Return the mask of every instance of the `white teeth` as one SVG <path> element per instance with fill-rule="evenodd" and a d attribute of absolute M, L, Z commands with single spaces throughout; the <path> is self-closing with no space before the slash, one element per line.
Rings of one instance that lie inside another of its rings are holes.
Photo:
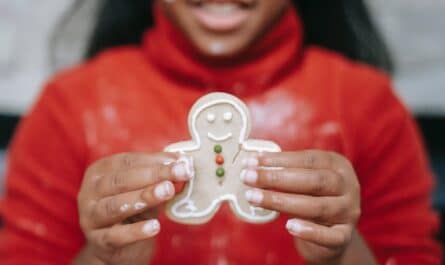
<path fill-rule="evenodd" d="M 210 2 L 212 3 L 205 3 L 203 6 L 206 10 L 214 14 L 215 15 L 230 15 L 234 12 L 236 12 L 239 8 L 239 6 L 233 3 L 216 3 Z"/>

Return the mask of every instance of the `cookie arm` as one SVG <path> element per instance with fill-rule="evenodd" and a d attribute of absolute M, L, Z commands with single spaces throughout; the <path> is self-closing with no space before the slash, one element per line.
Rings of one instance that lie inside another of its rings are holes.
<path fill-rule="evenodd" d="M 281 149 L 279 145 L 271 141 L 268 141 L 251 139 L 246 141 L 243 144 L 243 149 L 247 151 L 262 152 L 281 152 Z"/>
<path fill-rule="evenodd" d="M 199 149 L 199 147 L 195 142 L 191 141 L 182 141 L 184 142 L 179 142 L 171 144 L 164 148 L 165 153 L 166 152 L 175 153 L 181 153 L 189 151 L 193 151 Z"/>

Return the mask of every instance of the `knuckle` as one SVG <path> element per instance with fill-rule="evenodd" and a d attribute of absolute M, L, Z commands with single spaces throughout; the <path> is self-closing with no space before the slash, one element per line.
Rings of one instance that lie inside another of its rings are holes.
<path fill-rule="evenodd" d="M 84 173 L 85 178 L 91 177 L 94 173 L 96 170 L 97 172 L 97 167 L 98 169 L 103 162 L 101 161 L 103 160 L 99 160 L 95 162 L 94 162 L 87 167 Z"/>
<path fill-rule="evenodd" d="M 325 191 L 327 190 L 328 182 L 328 175 L 324 172 L 317 172 L 315 175 L 314 179 L 315 181 L 313 188 L 313 192 L 317 194 L 321 194 Z"/>
<path fill-rule="evenodd" d="M 351 211 L 351 219 L 355 222 L 359 219 L 361 215 L 361 211 L 360 207 L 356 207 L 355 209 Z"/>
<path fill-rule="evenodd" d="M 128 153 L 123 153 L 125 154 L 121 154 L 119 158 L 120 162 L 120 168 L 125 169 L 129 169 L 133 168 L 135 163 L 134 159 L 132 155 Z"/>
<path fill-rule="evenodd" d="M 152 167 L 149 174 L 150 174 L 150 178 L 151 178 L 153 182 L 160 182 L 162 179 L 162 168 L 159 166 L 154 166 L 156 167 Z"/>
<path fill-rule="evenodd" d="M 342 246 L 347 244 L 348 242 L 348 237 L 346 233 L 340 233 L 336 236 L 335 240 L 334 240 L 336 245 Z"/>
<path fill-rule="evenodd" d="M 275 154 L 269 154 L 266 156 L 260 156 L 259 159 L 264 163 L 265 163 L 271 167 L 277 167 L 280 163 L 279 164 L 280 158 L 279 156 L 275 156 Z"/>
<path fill-rule="evenodd" d="M 123 192 L 124 191 L 125 183 L 125 179 L 122 175 L 116 174 L 110 176 L 110 182 L 109 182 L 111 186 L 111 190 L 117 193 Z"/>
<path fill-rule="evenodd" d="M 110 197 L 112 198 L 107 199 L 103 208 L 107 217 L 114 217 L 118 215 L 119 211 L 116 198 L 114 197 Z"/>
<path fill-rule="evenodd" d="M 328 209 L 328 207 L 327 203 L 321 200 L 315 204 L 316 206 L 314 207 L 315 211 L 314 215 L 314 219 L 319 220 L 324 220 L 326 217 Z"/>
<path fill-rule="evenodd" d="M 90 229 L 94 224 L 93 219 L 94 219 L 93 212 L 96 206 L 96 202 L 94 201 L 90 201 L 90 203 L 85 203 L 79 204 L 78 210 L 79 214 L 79 224 L 82 230 L 82 231 L 86 231 Z"/>
<path fill-rule="evenodd" d="M 327 165 L 327 168 L 334 168 L 339 160 L 340 160 L 340 155 L 334 152 L 327 152 L 326 161 Z"/>
<path fill-rule="evenodd" d="M 315 230 L 314 228 L 312 232 L 313 237 L 316 242 L 323 242 L 324 240 L 324 234 L 323 234 L 321 229 L 317 228 L 315 228 Z"/>
<path fill-rule="evenodd" d="M 153 196 L 151 192 L 146 190 L 145 190 L 141 193 L 140 198 L 145 202 L 149 202 L 153 200 Z"/>
<path fill-rule="evenodd" d="M 284 209 L 286 203 L 283 197 L 279 195 L 272 195 L 271 198 L 271 202 L 274 208 L 279 209 Z"/>
<path fill-rule="evenodd" d="M 348 222 L 351 217 L 350 216 L 351 212 L 350 209 L 346 203 L 339 203 L 336 210 L 335 217 L 337 219 L 342 221 L 343 222 Z"/>
<path fill-rule="evenodd" d="M 268 184 L 268 185 L 273 186 L 278 186 L 282 183 L 280 175 L 278 171 L 279 170 L 271 170 L 267 172 L 266 176 L 266 180 Z"/>
<path fill-rule="evenodd" d="M 307 151 L 304 156 L 304 165 L 305 167 L 310 169 L 314 168 L 318 160 L 318 159 L 315 152 L 311 151 Z"/>
<path fill-rule="evenodd" d="M 329 158 L 330 161 L 333 162 L 339 161 L 341 158 L 342 160 L 342 156 L 341 155 L 337 153 L 332 151 L 328 151 L 327 154 Z"/>
<path fill-rule="evenodd" d="M 114 251 L 117 247 L 114 236 L 112 235 L 111 230 L 104 232 L 100 240 L 101 241 L 100 244 L 105 250 L 110 251 Z"/>
<path fill-rule="evenodd" d="M 89 219 L 83 217 L 79 217 L 79 224 L 82 231 L 86 231 L 88 228 L 89 224 L 87 220 Z"/>
<path fill-rule="evenodd" d="M 111 255 L 111 257 L 110 257 L 113 262 L 113 264 L 124 264 L 126 256 L 124 249 L 120 248 L 116 249 L 115 249 Z"/>
<path fill-rule="evenodd" d="M 332 180 L 333 184 L 334 185 L 336 190 L 344 190 L 345 185 L 345 181 L 343 176 L 334 173 L 332 176 Z"/>

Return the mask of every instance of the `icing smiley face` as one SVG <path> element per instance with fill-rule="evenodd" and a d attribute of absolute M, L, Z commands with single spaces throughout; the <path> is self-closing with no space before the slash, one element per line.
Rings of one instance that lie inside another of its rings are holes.
<path fill-rule="evenodd" d="M 231 95 L 230 98 L 218 96 L 224 93 L 213 93 L 201 98 L 193 107 L 189 115 L 189 129 L 192 135 L 192 138 L 200 145 L 204 142 L 219 142 L 234 141 L 240 143 L 245 141 L 250 131 L 250 118 L 248 110 L 244 103 Z"/>
<path fill-rule="evenodd" d="M 245 221 L 255 223 L 263 223 L 271 221 L 278 216 L 276 212 L 252 206 L 246 200 L 244 194 L 248 188 L 239 178 L 244 167 L 242 161 L 256 153 L 265 151 L 272 152 L 280 152 L 280 147 L 269 141 L 247 139 L 250 132 L 250 118 L 248 110 L 245 104 L 237 98 L 231 95 L 223 93 L 211 93 L 201 98 L 195 103 L 190 112 L 188 121 L 189 129 L 192 140 L 173 144 L 165 148 L 165 152 L 173 152 L 182 154 L 188 165 L 192 167 L 193 177 L 186 185 L 183 192 L 179 194 L 168 203 L 166 209 L 167 216 L 175 222 L 190 224 L 202 224 L 208 222 L 215 214 L 223 202 L 227 202 L 236 216 Z"/>
<path fill-rule="evenodd" d="M 243 122 L 242 114 L 237 111 L 235 107 L 227 103 L 222 103 L 220 104 L 212 105 L 203 110 L 198 116 L 196 120 L 196 130 L 198 131 L 198 135 L 203 141 L 212 141 L 216 143 L 219 143 L 227 141 L 235 141 L 239 140 L 240 135 L 241 131 L 239 129 Z"/>

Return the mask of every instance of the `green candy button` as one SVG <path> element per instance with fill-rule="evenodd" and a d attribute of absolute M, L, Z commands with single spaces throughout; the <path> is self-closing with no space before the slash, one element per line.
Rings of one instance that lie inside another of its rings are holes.
<path fill-rule="evenodd" d="M 225 174 L 225 170 L 222 168 L 218 168 L 216 171 L 216 175 L 219 177 L 223 177 Z"/>
<path fill-rule="evenodd" d="M 222 146 L 220 145 L 215 145 L 214 148 L 214 152 L 219 154 L 220 153 L 222 152 Z"/>

